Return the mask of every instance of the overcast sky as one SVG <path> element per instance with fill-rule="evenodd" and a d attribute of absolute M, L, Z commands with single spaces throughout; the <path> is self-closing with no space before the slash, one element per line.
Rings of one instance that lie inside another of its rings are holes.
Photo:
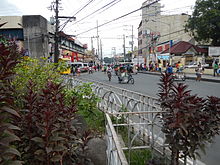
<path fill-rule="evenodd" d="M 63 8 L 61 9 L 59 15 L 66 16 L 71 16 L 75 15 L 76 20 L 71 22 L 67 24 L 63 30 L 68 34 L 76 35 L 79 34 L 78 38 L 84 45 L 86 42 L 91 50 L 91 37 L 96 36 L 97 34 L 97 29 L 92 30 L 88 32 L 87 31 L 97 26 L 97 20 L 99 25 L 100 25 L 112 20 L 137 9 L 141 7 L 142 3 L 147 0 L 116 0 L 113 6 L 104 8 L 104 11 L 99 9 L 111 2 L 114 0 L 93 0 L 89 5 L 76 15 L 74 14 L 80 9 L 87 4 L 91 0 L 61 0 L 59 5 Z M 134 28 L 134 36 L 135 46 L 137 46 L 137 27 L 140 22 L 141 18 L 141 10 L 128 16 L 101 27 L 100 27 L 98 32 L 103 44 L 103 53 L 107 56 L 112 55 L 112 48 L 116 46 L 116 53 L 123 52 L 122 46 L 124 41 L 121 39 L 124 33 L 126 36 L 126 47 L 130 47 L 129 42 L 131 39 L 132 30 L 131 32 L 131 24 Z M 0 0 L 0 15 L 41 15 L 49 20 L 51 16 L 55 16 L 54 11 L 47 10 L 51 4 L 52 0 Z M 163 14 L 175 14 L 186 13 L 190 14 L 194 5 L 196 0 L 160 0 L 160 2 L 164 7 L 162 8 Z M 94 47 L 97 47 L 97 42 L 94 38 Z M 96 14 L 90 15 L 96 10 L 100 10 Z M 61 25 L 63 22 L 61 20 Z"/>

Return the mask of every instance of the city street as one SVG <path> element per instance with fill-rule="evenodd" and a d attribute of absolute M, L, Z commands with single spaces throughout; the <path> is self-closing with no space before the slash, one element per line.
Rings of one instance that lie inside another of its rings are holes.
<path fill-rule="evenodd" d="M 141 93 L 156 97 L 157 96 L 158 88 L 158 83 L 160 83 L 159 78 L 160 80 L 160 76 L 154 75 L 144 74 L 138 73 L 137 75 L 133 75 L 134 80 L 135 78 L 135 82 L 132 86 L 132 84 L 119 84 L 118 81 L 118 77 L 113 74 L 112 80 L 110 83 L 108 80 L 107 75 L 102 72 L 96 72 L 93 74 L 84 74 L 83 77 L 93 79 L 96 81 L 100 81 L 104 83 L 111 84 L 111 85 L 123 88 Z M 197 82 L 194 80 L 188 80 L 188 79 L 185 81 L 175 81 L 178 82 L 183 82 L 185 83 L 190 87 L 187 89 L 192 90 L 192 94 L 197 94 L 204 97 L 209 96 L 215 96 L 220 97 L 220 92 L 219 83 L 209 82 L 205 81 Z"/>
<path fill-rule="evenodd" d="M 156 75 L 152 75 L 139 73 L 137 75 L 133 75 L 134 80 L 135 78 L 135 83 L 133 84 L 119 84 L 118 82 L 118 78 L 113 73 L 112 81 L 109 82 L 106 74 L 102 72 L 96 72 L 92 74 L 87 74 L 87 73 L 80 75 L 84 78 L 93 79 L 91 80 L 97 81 L 115 86 L 138 92 L 144 94 L 151 96 L 157 97 L 158 87 L 160 76 Z M 210 82 L 206 81 L 197 82 L 194 80 L 187 80 L 183 82 L 186 83 L 189 87 L 188 89 L 192 91 L 192 94 L 198 94 L 198 95 L 203 97 L 210 96 L 215 96 L 220 97 L 220 92 L 219 83 Z M 214 143 L 207 146 L 206 155 L 202 155 L 201 161 L 206 164 L 209 165 L 216 165 L 219 163 L 220 159 L 219 155 L 220 145 L 220 136 L 219 136 L 215 138 L 215 142 Z M 184 81 L 180 81 L 178 82 L 182 82 Z"/>

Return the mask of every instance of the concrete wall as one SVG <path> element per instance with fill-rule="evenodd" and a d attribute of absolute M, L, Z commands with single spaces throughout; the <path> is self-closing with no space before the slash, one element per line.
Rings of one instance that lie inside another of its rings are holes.
<path fill-rule="evenodd" d="M 159 40 L 158 43 L 162 43 L 166 41 L 173 40 L 174 42 L 183 41 L 189 41 L 192 39 L 189 34 L 190 33 L 185 33 L 184 28 L 184 26 L 189 17 L 188 15 L 162 15 L 157 17 L 154 23 L 156 24 L 157 29 L 160 33 L 161 35 Z"/>
<path fill-rule="evenodd" d="M 195 68 L 185 68 L 184 71 L 186 73 L 191 73 L 195 74 L 196 72 L 195 73 Z M 211 75 L 213 75 L 213 69 L 204 69 L 204 74 Z"/>
<path fill-rule="evenodd" d="M 49 56 L 48 45 L 49 44 L 48 37 L 48 31 L 47 24 L 48 24 L 47 20 L 43 17 L 39 15 L 26 15 L 24 16 L 23 17 L 23 21 L 22 19 L 24 34 L 25 39 L 24 43 L 24 47 L 29 50 L 30 54 L 28 55 L 33 58 L 47 57 Z"/>
<path fill-rule="evenodd" d="M 20 16 L 0 16 L 0 24 L 7 22 L 4 26 L 1 27 L 1 29 L 22 29 L 22 17 Z"/>
<path fill-rule="evenodd" d="M 139 30 L 142 30 L 142 34 L 139 38 L 139 40 L 142 39 L 142 44 L 139 44 L 138 47 L 140 49 L 144 48 L 143 49 L 142 53 L 144 57 L 146 57 L 149 62 L 150 58 L 148 49 L 151 45 L 152 48 L 152 44 L 151 40 L 152 36 L 150 33 L 154 32 L 154 37 L 155 35 L 157 36 L 158 35 L 157 39 L 155 43 L 153 43 L 153 47 L 155 47 L 159 44 L 164 45 L 169 43 L 169 40 L 173 40 L 174 42 L 175 43 L 179 41 L 185 41 L 190 42 L 194 45 L 194 40 L 190 37 L 189 33 L 185 33 L 184 28 L 184 26 L 189 17 L 189 16 L 185 14 L 175 15 L 161 15 L 161 3 L 157 3 L 147 8 L 143 8 L 142 11 L 142 27 L 139 28 Z M 148 3 L 152 1 L 148 0 L 141 5 L 144 6 Z"/>

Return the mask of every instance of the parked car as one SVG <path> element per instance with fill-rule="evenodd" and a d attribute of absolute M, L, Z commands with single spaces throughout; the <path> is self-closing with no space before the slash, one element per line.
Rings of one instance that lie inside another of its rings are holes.
<path fill-rule="evenodd" d="M 196 62 L 192 62 L 187 65 L 185 65 L 185 68 L 194 68 L 198 67 L 198 64 Z M 202 67 L 206 68 L 209 67 L 209 64 L 204 63 L 203 62 Z"/>
<path fill-rule="evenodd" d="M 87 72 L 88 70 L 88 64 L 87 63 L 77 62 L 72 62 L 71 65 L 73 67 L 77 67 L 75 66 L 79 67 L 81 72 Z"/>

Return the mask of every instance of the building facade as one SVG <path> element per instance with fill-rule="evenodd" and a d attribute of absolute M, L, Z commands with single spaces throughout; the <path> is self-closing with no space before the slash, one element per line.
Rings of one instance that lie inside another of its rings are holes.
<path fill-rule="evenodd" d="M 53 62 L 54 42 L 55 26 L 52 24 L 43 17 L 39 15 L 25 15 L 23 16 L 0 16 L 0 34 L 9 38 L 15 40 L 20 49 L 20 50 L 24 50 L 24 55 L 28 56 L 32 58 L 42 58 L 40 57 L 50 58 Z M 87 46 L 83 44 L 78 40 L 62 32 L 59 32 L 59 46 L 60 58 L 66 57 L 71 58 L 71 61 L 83 61 L 88 58 L 85 53 Z"/>
<path fill-rule="evenodd" d="M 158 61 L 158 57 L 159 55 L 160 59 L 167 62 L 168 61 L 172 58 L 169 51 L 165 54 L 161 54 L 164 50 L 169 49 L 176 43 L 180 41 L 184 41 L 189 42 L 193 44 L 195 44 L 195 40 L 187 33 L 186 34 L 185 29 L 184 27 L 189 17 L 190 16 L 186 14 L 172 15 L 162 15 L 161 12 L 161 8 L 162 8 L 160 3 L 156 3 L 147 8 L 143 8 L 142 11 L 142 20 L 140 24 L 139 23 L 138 34 L 138 47 L 139 51 L 138 55 L 144 58 L 147 65 L 151 62 L 155 63 Z M 143 2 L 142 7 L 148 4 L 152 1 L 150 0 Z"/>

